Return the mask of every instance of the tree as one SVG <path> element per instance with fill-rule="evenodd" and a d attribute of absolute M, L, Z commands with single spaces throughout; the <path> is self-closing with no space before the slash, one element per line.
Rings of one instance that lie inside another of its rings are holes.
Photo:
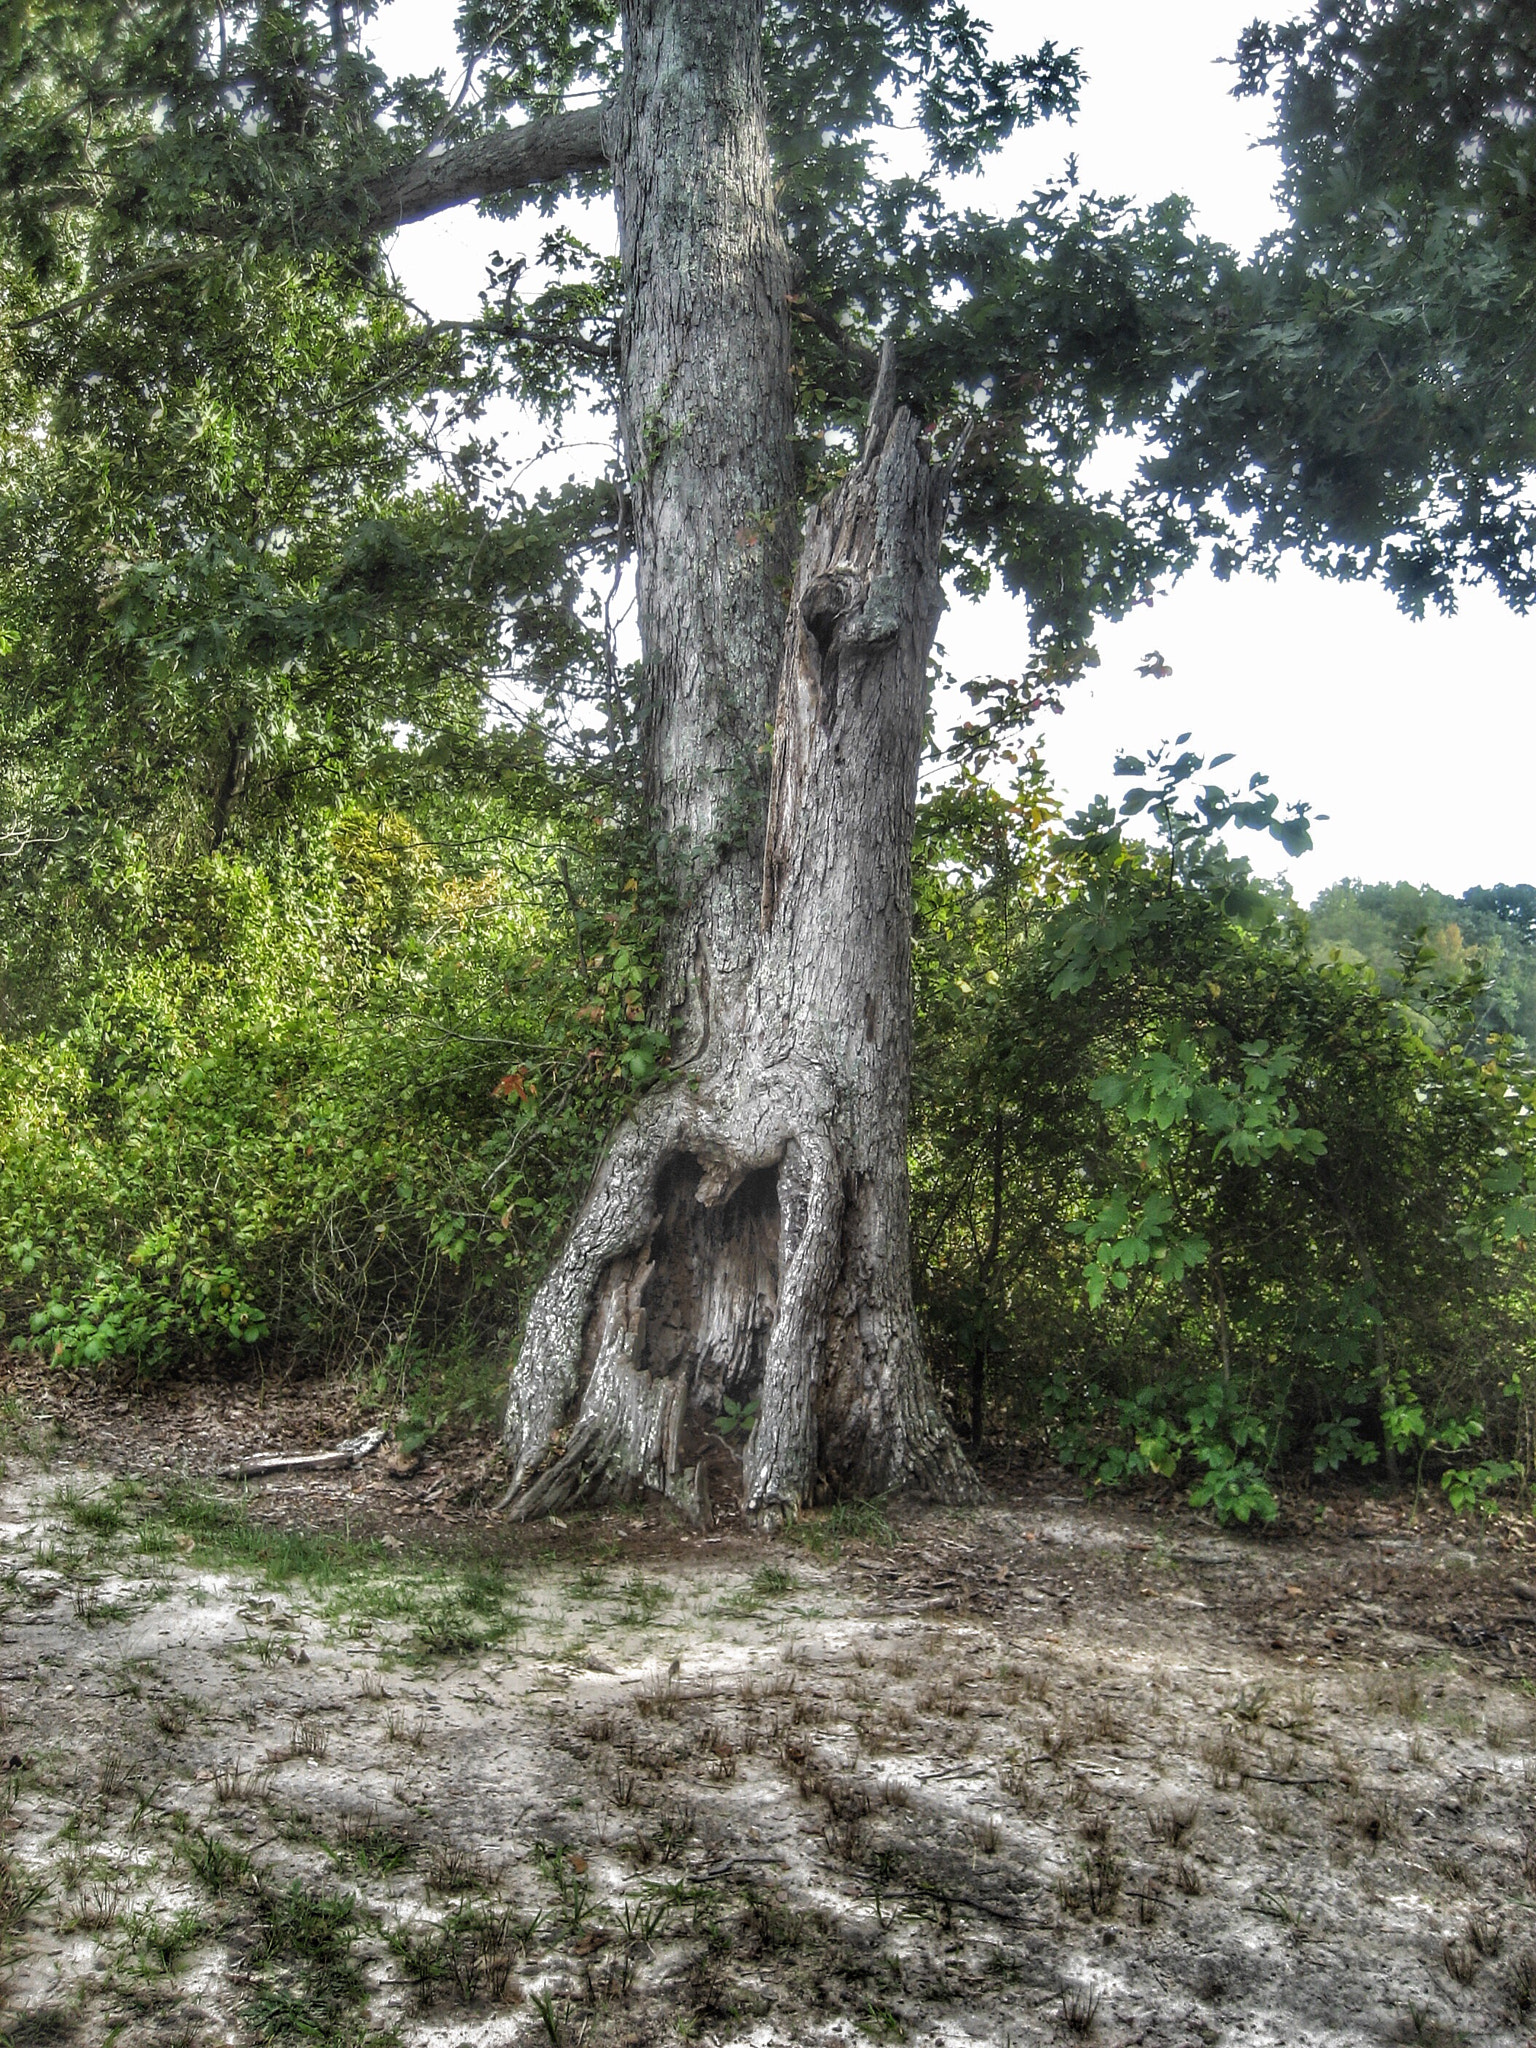
<path fill-rule="evenodd" d="M 282 633 L 217 642 L 208 673 L 308 680 L 349 731 L 378 733 L 379 707 L 324 672 L 335 648 L 373 650 L 388 674 L 418 578 L 459 599 L 443 629 L 455 661 L 483 679 L 501 625 L 533 610 L 531 666 L 553 689 L 606 693 L 622 739 L 621 681 L 576 622 L 580 571 L 634 553 L 642 659 L 632 687 L 651 892 L 665 916 L 653 1020 L 670 1040 L 669 1070 L 615 1137 L 527 1320 L 507 1411 L 517 1512 L 649 1485 L 702 1513 L 724 1402 L 755 1417 L 741 1463 L 744 1505 L 772 1519 L 825 1485 L 869 1489 L 914 1482 L 954 1499 L 975 1488 L 927 1377 L 911 1305 L 905 1144 L 910 1065 L 910 836 L 942 569 L 973 590 L 997 574 L 1029 603 L 1032 650 L 1018 678 L 981 686 L 966 745 L 993 746 L 1088 660 L 1092 621 L 1143 599 L 1217 531 L 1223 490 L 1244 514 L 1261 498 L 1224 378 L 1269 400 L 1276 384 L 1263 348 L 1233 352 L 1268 317 L 1265 280 L 1191 233 L 1177 201 L 1140 213 L 1057 182 L 998 220 L 948 202 L 940 174 L 974 168 L 1019 124 L 1072 109 L 1077 68 L 1054 48 L 1005 63 L 961 0 L 884 0 L 855 14 L 826 0 L 628 0 L 493 0 L 464 7 L 465 88 L 384 79 L 359 48 L 366 3 L 11 0 L 0 168 L 18 468 L 94 406 L 116 461 L 137 472 L 174 400 L 250 381 L 251 359 L 220 295 L 323 287 L 348 335 L 380 322 L 377 345 L 336 364 L 327 404 L 384 404 L 398 458 L 435 391 L 457 427 L 436 501 L 411 496 L 404 467 L 364 506 L 339 489 L 304 561 L 264 496 L 196 541 L 221 567 L 209 605 L 219 627 L 252 614 Z M 476 199 L 504 213 L 611 184 L 619 221 L 618 274 L 568 234 L 545 235 L 538 291 L 519 260 L 497 265 L 480 320 L 448 329 L 410 318 L 377 255 L 391 226 Z M 112 700 L 140 733 L 163 734 L 165 704 L 188 714 L 171 766 L 197 753 L 213 836 L 236 829 L 250 757 L 287 747 L 293 690 L 246 689 L 231 720 L 164 621 L 116 607 Z M 544 503 L 523 501 L 472 428 L 489 393 L 506 386 L 558 421 L 583 390 L 613 402 L 623 449 L 615 477 Z M 25 698 L 91 709 L 105 633 L 84 575 L 70 597 L 73 651 L 21 685 Z M 1079 473 L 1104 431 L 1140 428 L 1170 453 L 1118 499 L 1086 490 Z M 17 764 L 18 852 L 46 862 L 62 806 Z M 886 174 L 873 145 L 899 102 L 913 110 L 929 161 L 919 173 Z M 413 666 L 392 714 L 426 727 L 460 718 Z M 1337 505 L 1323 501 L 1254 547 L 1326 539 Z M 97 368 L 109 333 L 153 337 L 153 375 L 126 348 Z M 168 475 L 149 523 L 169 532 L 190 485 Z M 126 580 L 155 585 L 152 535 Z M 1319 423 L 1285 392 L 1297 435 Z"/>
<path fill-rule="evenodd" d="M 1264 561 L 1291 549 L 1328 574 L 1381 577 L 1409 612 L 1452 608 L 1461 582 L 1486 581 L 1523 612 L 1536 596 L 1536 534 L 1527 482 L 1536 456 L 1530 309 L 1536 286 L 1536 26 L 1524 0 L 1322 0 L 1294 21 L 1252 24 L 1237 49 L 1239 94 L 1274 97 L 1280 190 L 1290 221 L 1244 272 L 1200 384 L 1186 398 L 1157 474 L 1184 501 L 1226 500 L 1217 562 Z"/>

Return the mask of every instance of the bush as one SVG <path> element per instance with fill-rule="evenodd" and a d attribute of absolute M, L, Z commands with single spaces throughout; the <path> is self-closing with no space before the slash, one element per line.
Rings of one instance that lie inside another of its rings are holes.
<path fill-rule="evenodd" d="M 643 1023 L 650 927 L 595 835 L 576 847 L 550 827 L 459 800 L 452 843 L 398 813 L 352 804 L 281 854 L 220 854 L 159 870 L 136 841 L 98 886 L 136 908 L 49 1017 L 0 1041 L 0 1303 L 10 1341 L 35 1344 L 63 1367 L 125 1365 L 141 1373 L 258 1351 L 301 1362 L 368 1367 L 383 1386 L 427 1350 L 466 1341 L 507 1349 L 523 1303 L 607 1123 L 654 1071 L 662 1049 Z"/>
<path fill-rule="evenodd" d="M 1313 954 L 1306 919 L 1224 851 L 1219 823 L 1292 830 L 1267 797 L 1237 801 L 1210 787 L 1186 809 L 1182 787 L 1203 764 L 1189 755 L 1152 764 L 1158 785 L 1115 813 L 1103 804 L 1057 834 L 1037 767 L 1009 799 L 975 784 L 947 790 L 926 811 L 919 936 L 920 1050 L 914 1144 L 917 1287 L 931 1348 L 955 1395 L 994 1428 L 1033 1434 L 1094 1482 L 1175 1475 L 1223 1519 L 1269 1518 L 1277 1472 L 1375 1464 L 1443 1469 L 1460 1499 L 1525 1469 L 1529 1442 L 1536 1178 L 1532 1071 L 1518 1042 L 1489 1036 L 1481 977 L 1404 953 L 1393 995 L 1367 966 Z M 1132 841 L 1123 826 L 1153 795 L 1160 843 Z M 1475 1441 L 1483 1482 L 1451 1479 Z"/>

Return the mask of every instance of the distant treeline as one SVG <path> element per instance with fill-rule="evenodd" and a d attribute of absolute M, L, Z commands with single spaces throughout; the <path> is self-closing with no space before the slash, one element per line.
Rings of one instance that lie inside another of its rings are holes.
<path fill-rule="evenodd" d="M 1430 969 L 1444 978 L 1459 979 L 1473 968 L 1487 978 L 1475 1006 L 1482 1031 L 1511 1035 L 1536 1048 L 1536 887 L 1526 884 L 1471 888 L 1456 898 L 1425 886 L 1344 880 L 1318 895 L 1309 914 L 1312 937 L 1319 946 L 1370 965 L 1386 991 L 1401 993 L 1405 949 L 1427 948 Z"/>

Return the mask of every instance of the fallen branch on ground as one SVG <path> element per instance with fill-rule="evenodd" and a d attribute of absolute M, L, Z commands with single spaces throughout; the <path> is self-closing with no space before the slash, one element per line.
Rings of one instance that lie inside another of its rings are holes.
<path fill-rule="evenodd" d="M 383 1443 L 389 1431 L 380 1425 L 344 1441 L 333 1450 L 308 1454 L 259 1454 L 218 1468 L 217 1476 L 224 1479 L 239 1480 L 292 1471 L 322 1472 L 356 1466 Z"/>

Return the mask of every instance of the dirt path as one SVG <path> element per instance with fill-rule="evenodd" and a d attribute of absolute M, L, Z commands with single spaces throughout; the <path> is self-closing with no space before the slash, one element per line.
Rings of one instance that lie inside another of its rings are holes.
<path fill-rule="evenodd" d="M 1527 2042 L 1536 2023 L 1536 1844 L 1525 1655 L 1536 1599 L 1517 1534 L 1484 1545 L 1365 1499 L 1336 1501 L 1306 1535 L 1230 1539 L 1189 1517 L 1077 1501 L 1054 1479 L 1015 1488 L 978 1515 L 817 1515 L 788 1543 L 693 1537 L 636 1514 L 514 1532 L 486 1513 L 474 1448 L 400 1480 L 377 1470 L 242 1488 L 199 1480 L 235 1448 L 334 1441 L 351 1419 L 303 1394 L 251 1413 L 189 1395 L 150 1415 L 87 1392 L 45 1402 L 32 1387 L 12 1406 L 0 1493 L 0 1753 L 6 1756 L 0 2036 L 14 2048 L 253 2043 L 501 2044 L 927 2042 L 1274 2043 Z"/>

